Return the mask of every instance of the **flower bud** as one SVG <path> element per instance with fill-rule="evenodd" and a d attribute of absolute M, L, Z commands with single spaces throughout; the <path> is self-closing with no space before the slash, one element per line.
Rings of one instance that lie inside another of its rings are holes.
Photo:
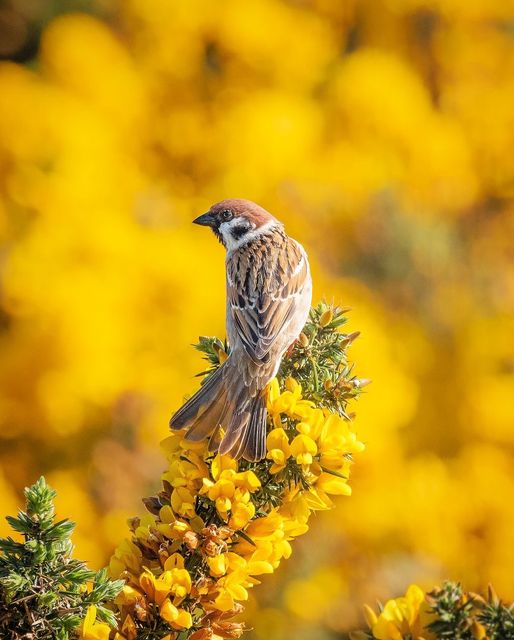
<path fill-rule="evenodd" d="M 370 629 L 377 623 L 377 617 L 375 613 L 371 607 L 365 604 L 363 607 L 363 611 L 365 619 L 367 624 Z"/>
<path fill-rule="evenodd" d="M 301 332 L 299 337 L 298 340 L 299 343 L 302 348 L 306 348 L 309 344 L 309 340 L 307 336 L 304 332 Z"/>
<path fill-rule="evenodd" d="M 228 356 L 228 355 L 224 349 L 221 345 L 215 342 L 213 345 L 213 348 L 221 364 L 227 360 Z"/>
<path fill-rule="evenodd" d="M 487 589 L 488 602 L 491 603 L 497 607 L 500 602 L 500 601 L 492 585 L 492 584 L 489 583 Z"/>
<path fill-rule="evenodd" d="M 327 326 L 332 322 L 333 318 L 333 311 L 332 309 L 328 309 L 321 315 L 319 323 L 321 327 L 325 328 Z"/>
<path fill-rule="evenodd" d="M 285 381 L 284 384 L 285 388 L 289 391 L 293 393 L 294 393 L 295 389 L 297 386 L 297 384 L 294 379 L 290 376 L 288 376 Z"/>
<path fill-rule="evenodd" d="M 187 531 L 184 535 L 184 542 L 189 549 L 191 550 L 195 550 L 198 546 L 199 542 L 198 537 L 198 535 L 192 531 Z"/>
<path fill-rule="evenodd" d="M 484 627 L 475 620 L 473 620 L 473 622 L 471 626 L 471 631 L 473 635 L 474 640 L 485 640 L 487 636 Z"/>
<path fill-rule="evenodd" d="M 346 335 L 344 339 L 344 343 L 346 344 L 350 344 L 351 343 L 360 335 L 360 331 L 355 331 L 351 333 Z"/>

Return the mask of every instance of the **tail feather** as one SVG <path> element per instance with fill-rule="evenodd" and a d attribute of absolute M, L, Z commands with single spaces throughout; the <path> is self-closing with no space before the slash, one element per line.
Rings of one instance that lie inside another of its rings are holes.
<path fill-rule="evenodd" d="M 267 410 L 265 399 L 259 394 L 254 403 L 254 407 L 252 411 L 250 422 L 245 434 L 243 457 L 249 461 L 256 461 L 260 460 L 266 456 Z"/>
<path fill-rule="evenodd" d="M 233 399 L 232 403 L 233 409 L 230 416 L 226 416 L 225 429 L 225 434 L 222 440 L 218 451 L 223 454 L 229 454 L 236 458 L 241 457 L 238 448 L 242 441 L 242 435 L 250 419 L 250 410 L 251 399 L 248 395 L 248 390 L 243 382 L 240 378 L 235 380 L 230 390 L 230 394 Z"/>
<path fill-rule="evenodd" d="M 170 421 L 170 428 L 178 430 L 193 425 L 198 418 L 209 409 L 224 391 L 224 366 L 222 366 L 216 372 L 212 374 L 202 386 L 172 417 Z"/>
<path fill-rule="evenodd" d="M 193 441 L 201 441 L 207 437 L 221 424 L 229 406 L 227 397 L 226 390 L 222 389 L 220 395 L 212 400 L 212 403 L 196 418 L 194 422 L 189 428 L 186 434 L 186 439 Z"/>
<path fill-rule="evenodd" d="M 250 461 L 262 460 L 266 452 L 266 424 L 267 412 L 264 398 L 261 393 L 253 396 L 234 366 L 229 366 L 230 358 L 204 384 L 174 415 L 170 421 L 170 427 L 177 430 L 187 428 L 186 438 L 194 442 L 209 438 L 209 450 L 231 455 L 235 459 L 242 457 Z M 225 435 L 221 438 L 220 427 L 225 427 Z"/>
<path fill-rule="evenodd" d="M 247 428 L 250 418 L 249 411 L 246 411 L 242 414 L 234 415 L 219 446 L 219 453 L 223 454 L 227 454 L 236 459 L 240 458 L 243 452 L 242 448 L 245 430 Z"/>
<path fill-rule="evenodd" d="M 266 427 L 267 411 L 265 401 L 261 394 L 253 398 L 250 398 L 244 411 L 234 414 L 226 433 L 219 447 L 220 453 L 226 453 L 235 458 L 243 457 L 249 461 L 257 461 L 265 457 L 266 449 Z"/>
<path fill-rule="evenodd" d="M 221 432 L 219 426 L 214 429 L 209 439 L 208 447 L 208 451 L 212 453 L 218 452 L 220 441 L 221 443 Z"/>

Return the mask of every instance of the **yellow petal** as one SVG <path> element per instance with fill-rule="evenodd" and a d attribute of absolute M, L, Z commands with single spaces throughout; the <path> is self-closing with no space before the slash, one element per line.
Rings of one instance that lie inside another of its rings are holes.
<path fill-rule="evenodd" d="M 425 599 L 425 595 L 422 589 L 416 584 L 413 584 L 408 587 L 406 594 L 406 597 L 408 601 L 414 604 L 419 606 Z"/>
<path fill-rule="evenodd" d="M 155 578 L 150 572 L 146 571 L 139 577 L 139 584 L 143 590 L 151 600 L 154 600 L 155 594 Z"/>
<path fill-rule="evenodd" d="M 377 623 L 377 617 L 375 613 L 372 608 L 365 604 L 363 607 L 364 612 L 364 616 L 367 624 L 370 629 Z"/>
<path fill-rule="evenodd" d="M 250 492 L 256 491 L 261 486 L 261 482 L 253 471 L 251 470 L 237 474 L 236 479 L 236 485 L 245 487 Z"/>
<path fill-rule="evenodd" d="M 277 449 L 282 451 L 285 457 L 289 457 L 290 453 L 289 440 L 287 435 L 284 429 L 282 427 L 271 430 L 267 437 L 267 447 L 268 451 L 272 450 Z"/>
<path fill-rule="evenodd" d="M 165 505 L 160 509 L 159 513 L 159 517 L 162 523 L 173 523 L 176 519 L 172 509 L 170 505 Z"/>
<path fill-rule="evenodd" d="M 230 470 L 237 471 L 238 465 L 237 461 L 233 459 L 228 455 L 217 454 L 211 464 L 211 471 L 212 477 L 216 480 L 220 477 L 221 473 L 226 470 Z"/>
<path fill-rule="evenodd" d="M 179 613 L 178 609 L 172 604 L 169 598 L 161 604 L 160 611 L 160 616 L 169 623 L 173 623 L 178 617 Z"/>
<path fill-rule="evenodd" d="M 227 557 L 223 554 L 213 557 L 207 557 L 206 559 L 211 575 L 215 577 L 220 577 L 226 573 L 227 569 Z"/>
<path fill-rule="evenodd" d="M 191 628 L 192 624 L 192 618 L 191 614 L 187 611 L 183 609 L 179 609 L 178 617 L 176 619 L 173 624 L 174 627 L 182 628 L 187 629 Z"/>
<path fill-rule="evenodd" d="M 351 487 L 348 485 L 346 480 L 328 473 L 322 472 L 315 483 L 317 489 L 328 494 L 335 495 L 340 495 L 351 496 Z"/>
<path fill-rule="evenodd" d="M 184 568 L 184 559 L 179 553 L 175 553 L 170 556 L 166 560 L 163 568 L 167 571 L 177 568 L 182 569 Z"/>
<path fill-rule="evenodd" d="M 230 593 L 224 588 L 219 594 L 215 600 L 214 603 L 215 608 L 221 611 L 231 611 L 234 607 L 234 600 Z"/>
<path fill-rule="evenodd" d="M 90 605 L 87 610 L 85 618 L 83 622 L 83 633 L 88 632 L 92 627 L 96 619 L 96 613 L 97 609 L 95 605 Z"/>
<path fill-rule="evenodd" d="M 250 561 L 248 568 L 248 573 L 252 575 L 256 575 L 267 574 L 273 573 L 274 569 L 271 563 L 261 560 L 259 561 Z"/>
<path fill-rule="evenodd" d="M 298 434 L 293 440 L 291 444 L 291 451 L 292 455 L 296 457 L 305 453 L 312 455 L 310 456 L 317 454 L 317 446 L 315 442 L 309 437 L 302 434 Z"/>
<path fill-rule="evenodd" d="M 280 389 L 279 384 L 277 378 L 273 378 L 268 385 L 268 405 L 273 404 L 280 394 Z"/>

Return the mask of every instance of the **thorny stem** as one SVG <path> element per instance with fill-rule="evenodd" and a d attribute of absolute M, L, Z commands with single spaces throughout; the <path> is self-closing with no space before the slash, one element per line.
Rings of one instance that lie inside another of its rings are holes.
<path fill-rule="evenodd" d="M 314 386 L 314 391 L 317 393 L 319 390 L 319 382 L 317 370 L 317 365 L 312 355 L 309 359 L 311 363 L 312 367 L 313 378 Z"/>

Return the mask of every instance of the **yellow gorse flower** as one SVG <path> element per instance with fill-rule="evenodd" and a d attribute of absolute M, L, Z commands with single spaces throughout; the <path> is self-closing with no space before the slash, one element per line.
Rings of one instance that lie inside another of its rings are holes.
<path fill-rule="evenodd" d="M 161 618 L 176 628 L 190 628 L 192 624 L 191 613 L 179 607 L 191 590 L 191 578 L 187 570 L 183 569 L 184 559 L 179 554 L 173 554 L 164 562 L 164 570 L 159 577 L 155 577 L 151 571 L 145 569 L 139 579 L 139 585 L 150 603 L 155 603 L 159 608 Z"/>
<path fill-rule="evenodd" d="M 86 616 L 79 630 L 81 640 L 109 640 L 111 629 L 109 625 L 101 622 L 96 622 L 97 610 L 96 606 L 92 605 L 88 609 Z"/>
<path fill-rule="evenodd" d="M 299 433 L 293 440 L 291 444 L 291 453 L 299 465 L 310 465 L 313 461 L 313 457 L 317 452 L 317 446 L 315 441 L 308 436 Z"/>
<path fill-rule="evenodd" d="M 416 585 L 410 585 L 407 590 L 405 596 L 387 601 L 378 617 L 369 607 L 365 607 L 365 618 L 376 640 L 402 640 L 407 637 L 413 640 L 435 640 L 435 636 L 430 633 L 426 628 L 430 621 L 430 616 L 428 612 L 428 605 L 425 600 L 425 595 L 422 589 Z"/>
<path fill-rule="evenodd" d="M 272 430 L 267 437 L 267 458 L 273 461 L 273 464 L 270 469 L 270 473 L 275 474 L 285 468 L 287 459 L 291 456 L 291 449 L 287 435 L 282 427 L 279 427 Z"/>
<path fill-rule="evenodd" d="M 217 455 L 211 465 L 212 480 L 208 478 L 202 478 L 203 485 L 200 491 L 200 495 L 207 495 L 209 499 L 215 502 L 218 513 L 234 530 L 243 529 L 255 514 L 255 507 L 250 499 L 250 494 L 256 491 L 260 486 L 260 481 L 252 471 L 237 472 L 237 462 L 226 455 Z"/>
<path fill-rule="evenodd" d="M 389 600 L 377 614 L 369 605 L 364 605 L 364 616 L 370 631 L 352 631 L 349 636 L 351 640 L 432 640 L 462 637 L 484 640 L 491 638 L 506 639 L 512 637 L 512 604 L 505 603 L 499 597 L 490 583 L 484 595 L 474 592 L 465 591 L 460 583 L 445 581 L 441 587 L 437 586 L 427 593 L 415 584 L 409 586 L 404 596 Z"/>

